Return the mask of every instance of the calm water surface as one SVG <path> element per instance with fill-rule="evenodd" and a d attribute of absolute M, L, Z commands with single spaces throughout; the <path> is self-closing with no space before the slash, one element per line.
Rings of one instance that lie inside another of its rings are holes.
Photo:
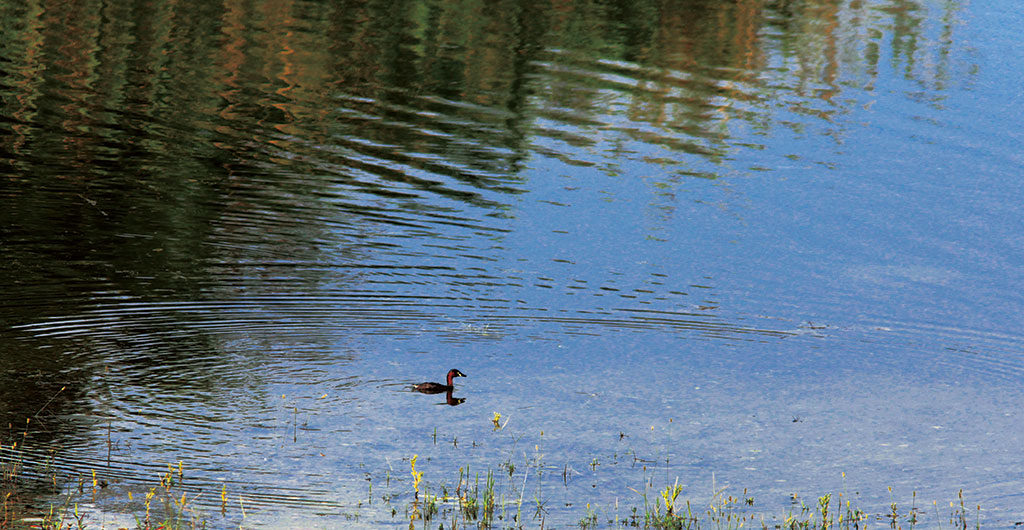
<path fill-rule="evenodd" d="M 591 509 L 608 528 L 676 481 L 697 507 L 719 492 L 756 501 L 743 509 L 768 523 L 825 493 L 841 493 L 872 515 L 923 507 L 919 520 L 945 524 L 959 489 L 983 527 L 1009 528 L 1024 520 L 1024 334 L 1024 255 L 1021 14 L 1013 1 L 868 0 L 741 2 L 566 3 L 74 2 L 0 6 L 0 381 L 1 457 L 24 461 L 18 501 L 37 508 L 72 497 L 97 525 L 132 525 L 148 489 L 181 461 L 191 505 L 214 527 L 407 527 L 414 516 L 411 456 L 424 474 L 421 491 L 438 494 L 492 470 L 504 514 L 497 526 L 573 528 Z M 441 379 L 452 366 L 465 372 L 451 400 L 408 392 L 410 383 Z M 92 492 L 93 473 L 108 486 Z"/>

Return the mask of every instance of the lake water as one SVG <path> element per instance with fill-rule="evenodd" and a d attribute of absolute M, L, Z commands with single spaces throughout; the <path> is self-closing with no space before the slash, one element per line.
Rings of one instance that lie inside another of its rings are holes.
<path fill-rule="evenodd" d="M 495 477 L 502 527 L 571 528 L 593 513 L 600 528 L 621 526 L 635 508 L 677 482 L 696 509 L 727 495 L 755 501 L 738 509 L 771 525 L 826 493 L 843 494 L 883 526 L 894 502 L 905 527 L 914 508 L 920 525 L 947 525 L 961 489 L 971 524 L 1008 529 L 1024 520 L 1024 141 L 1024 54 L 1019 44 L 1024 18 L 1014 1 L 899 0 L 589 3 L 443 2 L 111 2 L 3 4 L 0 35 L 0 457 L 22 463 L 17 500 L 31 510 L 77 502 L 93 527 L 133 526 L 148 492 L 172 466 L 176 491 L 213 528 L 431 527 L 411 508 L 415 490 L 436 495 Z M 411 383 L 442 380 L 449 367 L 465 372 L 451 398 L 409 392 Z M 449 509 L 445 526 L 473 526 Z M 413 484 L 412 456 L 423 483 Z"/>

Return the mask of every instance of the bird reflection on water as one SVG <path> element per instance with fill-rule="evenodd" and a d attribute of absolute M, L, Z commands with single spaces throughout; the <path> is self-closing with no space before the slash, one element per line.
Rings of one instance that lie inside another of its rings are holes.
<path fill-rule="evenodd" d="M 451 390 L 446 392 L 446 404 L 450 406 L 456 406 L 461 404 L 465 402 L 465 398 L 457 398 L 453 397 L 453 394 Z"/>

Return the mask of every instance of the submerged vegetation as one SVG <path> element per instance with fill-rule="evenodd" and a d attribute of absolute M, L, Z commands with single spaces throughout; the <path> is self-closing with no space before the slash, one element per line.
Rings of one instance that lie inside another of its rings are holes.
<path fill-rule="evenodd" d="M 94 523 L 97 500 L 109 486 L 106 480 L 100 478 L 94 469 L 88 476 L 64 476 L 52 467 L 47 467 L 45 476 L 22 476 L 25 467 L 24 454 L 16 443 L 9 446 L 0 446 L 0 494 L 2 501 L 0 508 L 0 529 L 83 530 L 93 528 L 111 528 L 109 520 L 104 523 Z M 135 528 L 141 530 L 176 530 L 207 528 L 207 523 L 201 512 L 192 506 L 197 494 L 183 489 L 184 467 L 180 462 L 176 465 L 168 464 L 166 473 L 159 475 L 140 497 L 127 490 L 122 505 L 132 507 L 132 512 L 114 528 Z M 58 492 L 47 496 L 50 500 L 44 504 L 39 503 L 39 483 L 41 479 Z"/>
<path fill-rule="evenodd" d="M 971 513 L 960 489 L 957 502 L 949 503 L 948 521 L 933 502 L 934 518 L 928 522 L 914 501 L 905 512 L 893 501 L 887 512 L 870 514 L 857 507 L 841 493 L 826 493 L 808 504 L 794 497 L 790 509 L 771 516 L 754 509 L 755 501 L 745 490 L 740 498 L 725 494 L 725 487 L 715 490 L 708 500 L 700 503 L 683 497 L 683 489 L 677 481 L 654 492 L 647 488 L 642 491 L 631 489 L 639 499 L 623 516 L 619 514 L 617 502 L 612 516 L 587 502 L 577 525 L 581 530 L 603 528 L 635 528 L 665 530 L 736 530 L 743 528 L 790 530 L 858 530 L 873 527 L 899 529 L 927 528 L 960 530 L 981 529 L 981 506 Z M 442 483 L 439 494 L 426 494 L 423 500 L 415 497 L 408 510 L 410 528 L 455 528 L 546 528 L 546 509 L 540 497 L 535 497 L 524 512 L 524 493 L 529 472 L 524 473 L 522 486 L 510 488 L 511 495 L 497 491 L 494 470 L 488 470 L 482 484 L 480 474 L 472 475 L 461 468 L 453 490 Z M 424 474 L 415 470 L 415 455 L 411 461 L 417 487 Z"/>
<path fill-rule="evenodd" d="M 546 478 L 567 487 L 573 479 L 573 468 L 568 464 L 559 469 L 546 465 L 539 442 L 531 455 L 523 451 L 520 464 L 512 456 L 482 471 L 472 471 L 469 465 L 459 467 L 456 477 L 433 477 L 423 470 L 418 453 L 408 457 L 409 475 L 383 471 L 384 484 L 375 490 L 371 475 L 365 502 L 356 502 L 353 513 L 341 514 L 354 524 L 365 521 L 368 526 L 405 517 L 411 530 L 474 528 L 481 529 L 511 529 L 565 527 L 567 510 L 574 525 L 582 530 L 602 528 L 673 530 L 735 530 L 746 528 L 789 530 L 856 530 L 887 527 L 896 530 L 920 528 L 960 530 L 981 529 L 981 506 L 969 507 L 961 489 L 947 511 L 934 502 L 928 511 L 918 506 L 915 491 L 907 508 L 893 499 L 885 509 L 871 513 L 856 505 L 843 492 L 822 494 L 809 503 L 792 494 L 788 508 L 762 508 L 745 489 L 739 497 L 728 494 L 726 487 L 715 487 L 708 497 L 685 491 L 678 478 L 670 484 L 655 485 L 655 480 L 645 472 L 642 487 L 616 493 L 609 506 L 587 501 L 558 507 L 558 524 L 553 524 L 547 519 L 552 508 L 542 486 Z M 18 443 L 0 447 L 0 529 L 83 530 L 97 528 L 135 528 L 141 530 L 191 530 L 199 528 L 250 528 L 242 495 L 234 501 L 226 485 L 221 485 L 216 501 L 208 493 L 201 503 L 202 491 L 184 487 L 185 467 L 181 462 L 170 464 L 151 484 L 135 491 L 124 489 L 121 501 L 111 503 L 107 482 L 94 470 L 86 475 L 71 476 L 57 471 L 50 461 L 42 472 L 25 473 L 27 463 L 37 467 L 39 462 L 27 462 Z M 492 421 L 495 433 L 507 425 L 496 412 Z M 601 464 L 596 456 L 587 466 L 595 471 Z M 437 444 L 436 430 L 430 437 Z M 363 513 L 371 505 L 376 511 Z"/>

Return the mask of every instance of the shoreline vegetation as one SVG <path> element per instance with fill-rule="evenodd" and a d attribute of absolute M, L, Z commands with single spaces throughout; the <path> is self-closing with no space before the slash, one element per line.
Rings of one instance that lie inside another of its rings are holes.
<path fill-rule="evenodd" d="M 406 470 L 387 470 L 376 486 L 370 477 L 366 496 L 341 517 L 355 525 L 376 526 L 382 522 L 407 523 L 410 530 L 568 528 L 590 529 L 737 530 L 744 528 L 790 530 L 859 530 L 868 528 L 978 530 L 982 522 L 981 506 L 968 504 L 961 489 L 947 508 L 935 501 L 919 505 L 915 491 L 909 506 L 892 501 L 887 511 L 869 513 L 856 506 L 843 492 L 829 492 L 806 501 L 793 495 L 788 509 L 774 510 L 762 508 L 745 489 L 739 497 L 728 494 L 724 486 L 703 496 L 685 491 L 679 483 L 659 484 L 646 476 L 639 488 L 629 487 L 612 505 L 572 504 L 575 513 L 567 523 L 563 510 L 556 525 L 547 520 L 549 508 L 539 486 L 534 493 L 532 482 L 559 474 L 534 455 L 517 464 L 511 457 L 478 473 L 462 466 L 454 477 L 431 477 L 417 467 L 418 454 L 402 460 Z M 165 471 L 141 489 L 119 491 L 108 485 L 101 469 L 79 474 L 58 471 L 55 466 L 45 464 L 43 472 L 25 473 L 26 464 L 38 467 L 38 462 L 28 462 L 18 443 L 0 445 L 0 529 L 84 530 L 91 529 L 186 530 L 209 528 L 275 527 L 248 519 L 256 509 L 222 485 L 216 502 L 210 493 L 201 493 L 185 485 L 186 464 L 168 463 Z M 568 483 L 572 473 L 567 465 L 556 479 Z M 314 527 L 331 528 L 338 520 L 325 520 Z M 504 427 L 496 413 L 494 421 L 496 431 Z"/>

